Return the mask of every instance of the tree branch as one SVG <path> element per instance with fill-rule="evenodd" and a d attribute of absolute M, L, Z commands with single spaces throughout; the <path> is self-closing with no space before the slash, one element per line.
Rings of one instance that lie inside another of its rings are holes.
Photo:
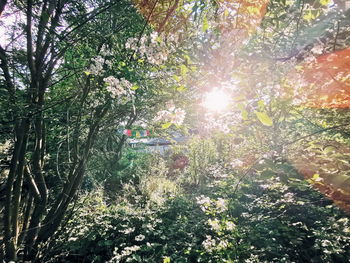
<path fill-rule="evenodd" d="M 175 0 L 174 4 L 168 11 L 166 15 L 166 16 L 162 22 L 159 26 L 157 30 L 157 32 L 161 32 L 163 29 L 168 20 L 173 13 L 176 9 L 178 7 L 179 1 L 180 0 Z"/>
<path fill-rule="evenodd" d="M 34 76 L 36 72 L 34 62 L 33 53 L 33 49 L 32 30 L 32 21 L 33 17 L 32 12 L 32 0 L 28 0 L 27 3 L 27 8 L 26 12 L 27 20 L 26 30 L 27 38 L 27 55 L 28 65 L 32 76 Z"/>
<path fill-rule="evenodd" d="M 300 137 L 293 141 L 282 144 L 285 145 L 290 145 L 295 143 L 301 140 L 311 137 L 315 135 L 323 132 L 340 128 L 348 126 L 350 126 L 350 123 L 346 123 L 344 124 L 338 125 L 326 128 L 319 130 L 307 135 Z"/>

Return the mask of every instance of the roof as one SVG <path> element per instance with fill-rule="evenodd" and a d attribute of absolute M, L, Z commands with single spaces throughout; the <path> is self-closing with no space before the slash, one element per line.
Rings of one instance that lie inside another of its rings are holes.
<path fill-rule="evenodd" d="M 133 145 L 134 144 L 143 144 L 148 146 L 165 145 L 171 145 L 175 143 L 182 143 L 188 140 L 189 138 L 189 137 L 176 134 L 176 135 L 169 139 L 161 138 L 160 137 L 150 138 L 131 139 L 128 140 L 128 143 Z"/>

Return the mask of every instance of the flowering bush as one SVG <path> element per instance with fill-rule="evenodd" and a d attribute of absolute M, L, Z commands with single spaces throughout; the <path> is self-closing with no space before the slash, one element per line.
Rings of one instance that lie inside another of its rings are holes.
<path fill-rule="evenodd" d="M 145 35 L 140 38 L 133 37 L 128 39 L 125 44 L 125 49 L 129 49 L 139 55 L 140 58 L 145 58 L 150 64 L 159 65 L 163 63 L 167 60 L 169 51 L 173 50 L 174 46 L 176 43 L 177 39 L 175 35 L 170 35 L 166 42 L 164 37 L 156 32 L 152 32 L 149 36 Z"/>
<path fill-rule="evenodd" d="M 159 111 L 154 119 L 155 122 L 163 122 L 171 124 L 180 125 L 182 124 L 185 118 L 186 114 L 186 113 L 183 109 L 179 108 L 176 108 L 173 102 L 172 101 L 167 103 L 166 104 L 167 108 L 168 109 Z"/>
<path fill-rule="evenodd" d="M 119 98 L 124 95 L 128 95 L 130 96 L 134 94 L 134 92 L 132 89 L 131 91 L 132 85 L 127 79 L 121 78 L 120 80 L 112 76 L 108 76 L 110 77 L 104 78 L 104 80 L 108 86 L 106 88 L 112 98 L 117 99 L 115 98 Z"/>
<path fill-rule="evenodd" d="M 307 182 L 297 179 L 296 175 L 284 182 L 278 177 L 264 178 L 257 176 L 252 182 L 249 178 L 241 181 L 241 187 L 236 190 L 237 179 L 231 176 L 222 178 L 219 184 L 198 189 L 192 188 L 184 193 L 170 197 L 164 202 L 158 205 L 148 205 L 143 202 L 133 204 L 125 203 L 107 205 L 103 200 L 102 195 L 97 194 L 85 200 L 85 204 L 67 226 L 57 249 L 61 254 L 57 262 L 77 262 L 84 258 L 88 262 L 174 262 L 290 262 L 346 262 L 349 257 L 350 231 L 349 218 L 338 210 L 318 193 Z"/>

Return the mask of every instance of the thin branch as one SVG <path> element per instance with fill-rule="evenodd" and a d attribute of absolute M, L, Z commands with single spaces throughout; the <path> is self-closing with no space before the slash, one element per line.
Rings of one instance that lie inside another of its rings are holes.
<path fill-rule="evenodd" d="M 157 32 L 161 32 L 163 29 L 165 25 L 169 19 L 170 17 L 176 9 L 178 7 L 179 1 L 180 0 L 175 0 L 174 4 L 168 11 L 166 15 L 166 16 L 162 22 L 159 26 L 157 30 Z"/>
<path fill-rule="evenodd" d="M 0 64 L 0 68 L 2 69 L 5 79 L 6 84 L 5 86 L 8 91 L 10 95 L 10 99 L 13 104 L 13 106 L 16 100 L 15 92 L 16 90 L 11 77 L 7 59 L 6 52 L 2 47 L 0 44 L 0 59 L 1 63 Z"/>
<path fill-rule="evenodd" d="M 48 23 L 49 19 L 49 13 L 47 10 L 47 6 L 48 0 L 45 0 L 43 3 L 41 13 L 39 22 L 38 27 L 37 39 L 36 48 L 36 59 L 38 59 L 39 49 L 40 51 L 42 47 L 42 43 L 44 36 L 44 30 L 46 27 Z"/>
<path fill-rule="evenodd" d="M 0 121 L 0 124 L 4 125 L 13 123 L 19 120 L 20 119 L 26 118 L 30 118 L 36 115 L 46 111 L 47 110 L 52 108 L 62 103 L 68 101 L 66 100 L 70 100 L 75 97 L 80 93 L 78 91 L 76 94 L 69 96 L 61 100 L 55 102 L 48 106 L 31 113 L 25 116 L 21 116 L 16 118 L 9 121 Z"/>
<path fill-rule="evenodd" d="M 337 29 L 334 41 L 333 47 L 333 51 L 337 50 L 336 49 L 337 39 L 339 34 L 340 28 L 340 23 L 341 22 L 337 21 Z"/>
<path fill-rule="evenodd" d="M 29 186 L 31 190 L 31 192 L 36 200 L 41 200 L 41 195 L 39 191 L 35 181 L 31 174 L 31 172 L 29 168 L 28 163 L 25 167 L 24 172 L 24 174 L 29 184 Z"/>
<path fill-rule="evenodd" d="M 293 141 L 282 144 L 285 146 L 286 145 L 290 145 L 295 143 L 301 140 L 311 137 L 315 135 L 323 132 L 340 128 L 348 126 L 350 126 L 350 123 L 346 123 L 344 124 L 338 125 L 326 128 L 319 130 L 307 135 L 300 137 Z"/>
<path fill-rule="evenodd" d="M 27 20 L 26 30 L 27 40 L 27 58 L 30 71 L 32 76 L 34 76 L 36 71 L 35 70 L 33 55 L 33 49 L 32 30 L 32 17 L 33 19 L 32 10 L 32 0 L 28 0 L 27 3 L 27 8 L 26 12 Z"/>
<path fill-rule="evenodd" d="M 118 4 L 118 1 L 116 1 L 112 4 L 108 3 L 108 4 L 102 7 L 101 8 L 99 11 L 92 11 L 94 12 L 90 13 L 90 16 L 89 16 L 79 24 L 66 33 L 61 39 L 60 37 L 60 41 L 62 41 L 65 39 L 74 32 L 83 26 L 94 18 L 98 15 L 104 12 L 115 5 Z M 70 29 L 74 24 L 69 27 Z"/>
<path fill-rule="evenodd" d="M 156 0 L 148 16 L 146 21 L 145 22 L 140 34 L 139 38 L 138 39 L 137 46 L 138 46 L 140 42 L 145 30 L 147 25 L 150 21 L 150 19 L 152 15 L 159 0 Z M 137 50 L 134 50 L 129 59 L 130 62 L 136 51 Z"/>

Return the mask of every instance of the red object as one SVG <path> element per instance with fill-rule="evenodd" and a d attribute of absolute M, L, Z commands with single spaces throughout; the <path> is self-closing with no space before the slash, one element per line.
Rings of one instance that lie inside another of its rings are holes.
<path fill-rule="evenodd" d="M 305 106 L 313 108 L 349 108 L 350 104 L 350 48 L 327 54 L 322 55 L 318 57 L 312 62 L 302 63 L 300 72 L 297 73 L 303 81 L 302 88 L 308 95 L 307 100 L 302 103 Z"/>

